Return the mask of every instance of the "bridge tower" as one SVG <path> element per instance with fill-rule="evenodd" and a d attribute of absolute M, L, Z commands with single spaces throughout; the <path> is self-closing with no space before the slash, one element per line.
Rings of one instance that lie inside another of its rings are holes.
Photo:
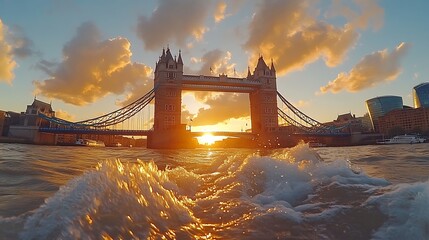
<path fill-rule="evenodd" d="M 181 121 L 181 90 L 183 71 L 183 63 L 180 51 L 178 58 L 173 58 L 169 48 L 167 48 L 167 51 L 163 50 L 158 62 L 156 63 L 154 80 L 154 84 L 157 88 L 155 95 L 156 102 L 155 107 L 155 115 L 154 130 L 160 131 L 169 130 L 173 128 L 177 128 Z"/>
<path fill-rule="evenodd" d="M 260 82 L 259 87 L 249 94 L 250 102 L 251 116 L 252 132 L 258 134 L 261 140 L 267 144 L 271 144 L 275 144 L 273 141 L 270 143 L 270 140 L 274 140 L 273 137 L 278 129 L 277 93 L 276 80 L 276 71 L 273 63 L 271 60 L 271 68 L 266 64 L 262 56 L 258 59 L 258 63 L 252 75 L 249 69 L 247 79 Z"/>
<path fill-rule="evenodd" d="M 169 47 L 167 50 L 163 49 L 162 54 L 156 64 L 154 75 L 154 86 L 157 88 L 155 92 L 154 130 L 154 133 L 148 137 L 148 147 L 155 148 L 164 148 L 169 147 L 173 148 L 182 147 L 186 147 L 186 144 L 191 144 L 192 138 L 186 139 L 188 141 L 180 141 L 181 138 L 185 138 L 187 134 L 185 124 L 181 124 L 181 95 L 182 89 L 183 63 L 180 50 L 177 58 L 172 56 Z"/>

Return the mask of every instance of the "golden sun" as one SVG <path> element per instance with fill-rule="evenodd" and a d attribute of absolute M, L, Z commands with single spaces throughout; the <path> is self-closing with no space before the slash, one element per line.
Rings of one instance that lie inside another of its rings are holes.
<path fill-rule="evenodd" d="M 210 133 L 205 133 L 203 136 L 199 137 L 197 137 L 199 143 L 203 145 L 211 145 L 215 142 L 219 140 L 219 138 L 215 136 L 214 136 Z"/>

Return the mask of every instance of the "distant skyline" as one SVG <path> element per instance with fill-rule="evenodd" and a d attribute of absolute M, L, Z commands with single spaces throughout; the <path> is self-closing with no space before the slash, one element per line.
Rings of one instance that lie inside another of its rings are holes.
<path fill-rule="evenodd" d="M 424 0 L 404 1 L 398 0 L 329 0 L 207 1 L 192 0 L 126 1 L 91 1 L 51 0 L 29 1 L 0 0 L 0 109 L 21 112 L 33 101 L 34 96 L 45 102 L 51 102 L 58 116 L 73 121 L 88 119 L 113 111 L 142 95 L 152 88 L 154 66 L 163 49 L 169 47 L 172 53 L 177 55 L 181 51 L 186 74 L 246 76 L 248 67 L 253 71 L 258 57 L 262 55 L 268 64 L 273 61 L 277 71 L 277 87 L 279 92 L 304 113 L 322 122 L 331 121 L 341 114 L 350 112 L 358 117 L 366 114 L 365 101 L 378 96 L 390 95 L 401 96 L 405 105 L 413 106 L 412 97 L 412 87 L 428 81 L 429 32 L 427 27 L 429 2 Z M 204 130 L 232 130 L 239 131 L 249 123 L 249 102 L 247 94 L 231 94 L 200 92 L 193 93 L 185 92 L 183 96 L 183 118 L 193 118 L 193 129 Z"/>

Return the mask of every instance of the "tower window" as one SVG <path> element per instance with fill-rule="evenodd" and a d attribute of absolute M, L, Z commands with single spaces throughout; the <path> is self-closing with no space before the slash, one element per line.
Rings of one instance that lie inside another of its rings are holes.
<path fill-rule="evenodd" d="M 176 73 L 172 72 L 169 72 L 168 74 L 168 78 L 171 79 L 175 79 L 176 77 Z"/>
<path fill-rule="evenodd" d="M 164 125 L 167 126 L 175 125 L 175 117 L 173 116 L 165 116 L 164 119 Z"/>
<path fill-rule="evenodd" d="M 175 110 L 175 106 L 171 104 L 165 104 L 165 110 L 168 111 L 174 111 Z"/>
<path fill-rule="evenodd" d="M 176 95 L 176 91 L 169 89 L 171 90 L 167 90 L 166 95 L 166 96 L 171 97 L 175 97 Z"/>

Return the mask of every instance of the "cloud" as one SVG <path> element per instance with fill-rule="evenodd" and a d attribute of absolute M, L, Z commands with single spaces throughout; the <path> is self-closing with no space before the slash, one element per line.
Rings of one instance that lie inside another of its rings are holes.
<path fill-rule="evenodd" d="M 225 17 L 225 12 L 227 5 L 224 1 L 219 1 L 217 5 L 215 10 L 214 17 L 216 23 L 221 22 Z"/>
<path fill-rule="evenodd" d="M 151 50 L 155 50 L 160 48 L 173 41 L 180 46 L 185 46 L 189 36 L 193 36 L 195 40 L 200 40 L 203 36 L 207 29 L 204 24 L 209 15 L 209 11 L 211 4 L 206 1 L 196 0 L 160 0 L 159 5 L 149 18 L 145 16 L 141 16 L 138 21 L 137 32 L 138 36 L 143 40 L 146 49 Z"/>
<path fill-rule="evenodd" d="M 27 38 L 21 28 L 17 26 L 14 26 L 8 36 L 8 40 L 11 44 L 13 49 L 13 55 L 20 58 L 25 58 L 30 56 L 34 54 L 35 52 L 33 49 L 33 43 L 31 39 Z"/>
<path fill-rule="evenodd" d="M 294 106 L 300 108 L 309 106 L 311 104 L 307 101 L 303 100 L 300 100 L 294 104 Z"/>
<path fill-rule="evenodd" d="M 20 38 L 14 38 L 15 45 L 13 51 L 13 53 L 15 56 L 23 58 L 28 57 L 34 54 L 34 50 L 32 48 L 33 42 L 29 39 L 27 37 L 24 37 Z"/>
<path fill-rule="evenodd" d="M 202 63 L 200 69 L 195 73 L 203 75 L 211 75 L 226 74 L 231 76 L 236 74 L 235 69 L 236 63 L 230 63 L 232 55 L 229 51 L 225 52 L 218 49 L 214 49 L 203 54 L 203 55 L 200 59 L 196 58 L 190 58 L 193 63 Z"/>
<path fill-rule="evenodd" d="M 16 66 L 16 63 L 13 58 L 13 46 L 9 44 L 6 40 L 7 28 L 7 26 L 3 24 L 2 20 L 0 18 L 0 82 L 3 81 L 7 83 L 11 84 L 15 76 L 13 71 Z"/>
<path fill-rule="evenodd" d="M 65 119 L 63 120 L 74 122 L 76 119 L 77 118 L 73 115 L 72 115 L 64 110 L 60 109 L 59 109 L 55 111 L 55 116 L 58 118 Z"/>
<path fill-rule="evenodd" d="M 209 108 L 201 108 L 198 110 L 197 117 L 194 118 L 193 125 L 197 126 L 217 124 L 228 120 L 229 119 L 249 116 L 249 105 L 248 94 L 225 93 L 217 92 L 198 91 L 192 93 L 197 101 L 203 104 L 210 106 Z M 231 77 L 243 77 L 244 73 L 237 73 L 235 70 L 236 63 L 231 63 L 232 55 L 229 51 L 224 52 L 224 51 L 218 49 L 214 49 L 203 54 L 201 58 L 192 57 L 192 62 L 201 64 L 201 67 L 196 71 L 187 70 L 187 72 L 193 72 L 194 74 L 211 75 L 226 74 Z"/>
<path fill-rule="evenodd" d="M 356 5 L 350 7 L 348 6 L 340 0 L 332 0 L 332 8 L 327 13 L 327 17 L 343 16 L 347 19 L 350 25 L 354 28 L 366 29 L 370 25 L 374 30 L 378 30 L 382 27 L 383 23 L 384 10 L 379 6 L 377 5 L 377 1 L 371 0 L 361 0 L 347 1 L 348 5 L 353 3 Z"/>
<path fill-rule="evenodd" d="M 287 1 L 279 0 L 270 0 L 260 4 L 250 23 L 250 28 L 249 36 L 244 46 L 245 49 L 250 50 L 252 56 L 250 61 L 255 63 L 260 54 L 273 59 L 276 65 L 277 74 L 284 74 L 290 71 L 303 68 L 307 64 L 322 58 L 327 66 L 333 67 L 341 63 L 349 49 L 354 46 L 358 38 L 358 34 L 350 23 L 343 26 L 339 27 L 317 19 L 320 10 L 315 9 L 316 1 L 312 0 L 291 0 Z"/>
<path fill-rule="evenodd" d="M 225 94 L 220 94 L 213 98 L 207 99 L 204 103 L 211 107 L 207 109 L 200 109 L 197 116 L 193 120 L 193 125 L 199 126 L 208 125 L 212 125 L 223 122 L 233 118 L 238 118 L 245 117 L 249 116 L 250 107 L 249 102 L 249 98 L 248 94 L 224 93 Z"/>
<path fill-rule="evenodd" d="M 41 94 L 47 97 L 59 99 L 67 103 L 81 106 L 93 102 L 109 93 L 118 94 L 126 93 L 138 89 L 145 92 L 151 89 L 151 85 L 146 83 L 152 71 L 151 68 L 139 63 L 132 63 L 131 58 L 130 43 L 127 39 L 119 37 L 106 40 L 101 40 L 101 35 L 95 25 L 90 22 L 86 22 L 79 27 L 76 34 L 63 48 L 63 61 L 59 63 L 52 63 L 45 61 L 40 61 L 38 67 L 51 77 L 41 81 L 34 81 L 36 94 Z"/>
<path fill-rule="evenodd" d="M 320 93 L 325 93 L 329 92 L 336 93 L 342 90 L 346 90 L 350 92 L 354 92 L 373 87 L 384 82 L 395 80 L 401 72 L 400 61 L 407 52 L 411 45 L 406 43 L 400 43 L 390 54 L 387 49 L 367 55 L 351 70 L 347 73 L 343 72 L 338 74 L 337 78 L 327 84 L 327 85 L 320 88 Z"/>

